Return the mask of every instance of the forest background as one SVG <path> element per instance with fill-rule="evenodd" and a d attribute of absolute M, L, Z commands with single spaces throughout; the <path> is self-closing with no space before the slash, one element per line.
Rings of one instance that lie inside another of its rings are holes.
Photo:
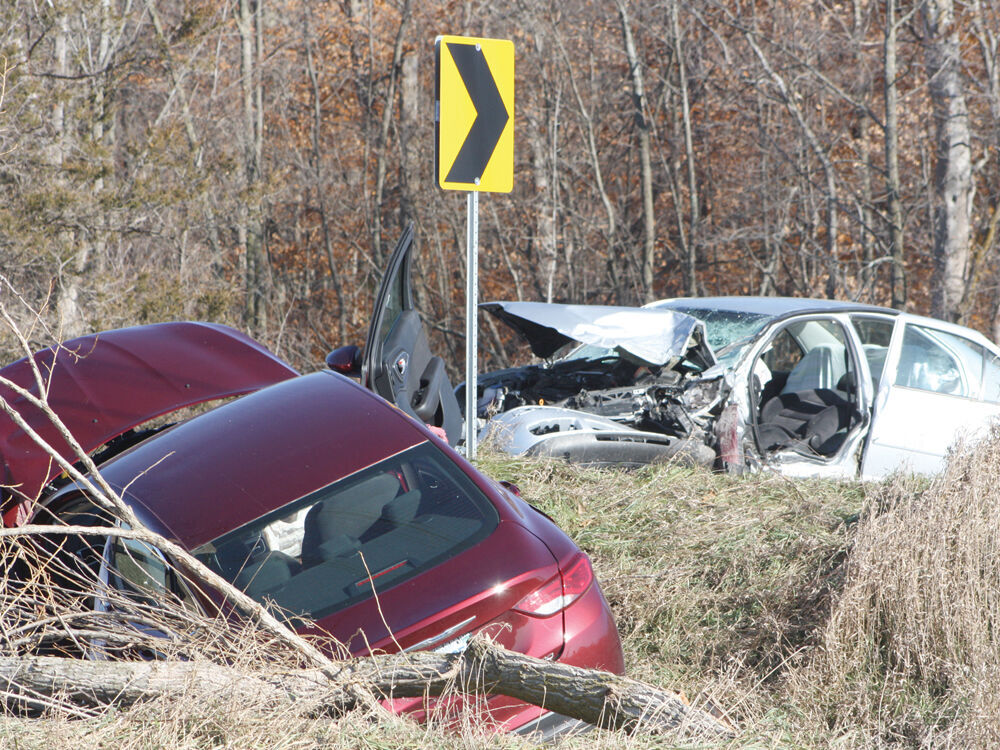
<path fill-rule="evenodd" d="M 434 40 L 438 33 L 510 38 L 516 47 L 515 184 L 511 195 L 484 195 L 480 205 L 481 298 L 631 305 L 675 295 L 764 294 L 831 297 L 883 304 L 962 322 L 1000 338 L 1000 2 L 996 0 L 765 1 L 725 0 L 511 0 L 6 0 L 0 4 L 0 270 L 62 336 L 176 318 L 232 323 L 270 345 L 298 366 L 314 366 L 330 348 L 364 341 L 375 288 L 396 236 L 410 219 L 417 225 L 416 302 L 453 368 L 460 366 L 463 351 L 465 195 L 438 189 L 434 177 Z M 516 346 L 481 315 L 481 366 L 508 364 Z"/>

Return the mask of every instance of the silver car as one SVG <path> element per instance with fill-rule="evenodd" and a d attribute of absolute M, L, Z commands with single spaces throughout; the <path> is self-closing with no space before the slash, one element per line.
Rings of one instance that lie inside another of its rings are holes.
<path fill-rule="evenodd" d="M 875 306 L 827 300 L 759 297 L 672 298 L 636 308 L 497 302 L 482 306 L 524 336 L 545 363 L 484 374 L 477 382 L 482 435 L 509 453 L 556 456 L 583 463 L 633 465 L 674 458 L 736 472 L 768 466 L 788 475 L 878 478 L 896 470 L 929 473 L 938 471 L 950 446 L 960 437 L 976 438 L 1000 412 L 1000 347 L 967 327 Z"/>

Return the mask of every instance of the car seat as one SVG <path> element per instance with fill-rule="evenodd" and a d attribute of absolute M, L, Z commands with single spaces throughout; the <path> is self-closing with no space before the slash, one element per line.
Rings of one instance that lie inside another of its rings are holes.
<path fill-rule="evenodd" d="M 843 346 L 831 344 L 821 344 L 810 349 L 792 369 L 781 391 L 782 394 L 795 393 L 818 389 L 834 389 L 846 372 L 845 351 Z"/>
<path fill-rule="evenodd" d="M 758 425 L 758 435 L 761 447 L 765 451 L 773 451 L 785 447 L 804 446 L 821 455 L 831 455 L 839 449 L 847 432 L 860 416 L 847 391 L 831 389 L 810 389 L 794 393 L 782 393 L 768 400 L 761 409 Z"/>
<path fill-rule="evenodd" d="M 389 473 L 381 473 L 346 488 L 313 506 L 305 516 L 302 549 L 302 562 L 307 567 L 332 558 L 347 556 L 358 550 L 363 536 L 371 529 L 382 516 L 384 507 L 398 494 L 400 483 L 396 475 Z"/>

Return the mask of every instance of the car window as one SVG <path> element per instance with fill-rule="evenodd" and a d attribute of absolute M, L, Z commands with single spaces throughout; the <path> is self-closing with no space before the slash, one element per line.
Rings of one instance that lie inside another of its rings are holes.
<path fill-rule="evenodd" d="M 770 345 L 763 354 L 762 359 L 772 373 L 778 371 L 790 372 L 802 358 L 804 353 L 802 348 L 792 335 L 789 328 L 785 328 L 775 337 Z"/>
<path fill-rule="evenodd" d="M 378 341 L 382 342 L 386 340 L 402 310 L 403 298 L 403 285 L 405 281 L 403 274 L 399 272 L 388 289 L 383 314 L 377 336 Z"/>
<path fill-rule="evenodd" d="M 983 365 L 983 350 L 981 346 L 960 336 L 929 328 L 907 324 L 905 329 L 895 381 L 896 385 L 945 394 L 973 398 L 977 398 L 980 394 Z"/>
<path fill-rule="evenodd" d="M 48 534 L 33 539 L 32 543 L 46 550 L 46 554 L 51 556 L 53 563 L 49 568 L 58 585 L 68 590 L 78 591 L 82 589 L 88 596 L 93 592 L 103 561 L 106 537 L 100 535 Z M 110 526 L 114 524 L 106 512 L 100 510 L 85 496 L 75 494 L 65 500 L 57 500 L 50 506 L 40 508 L 32 523 L 88 527 Z M 20 563 L 20 555 L 15 561 Z M 23 574 L 19 570 L 15 576 Z"/>
<path fill-rule="evenodd" d="M 995 403 L 1000 403 L 1000 358 L 991 355 L 986 358 L 984 363 L 983 382 L 983 399 Z"/>
<path fill-rule="evenodd" d="M 342 480 L 194 550 L 200 560 L 255 599 L 290 614 L 319 618 L 371 596 L 373 585 L 380 592 L 413 577 L 462 552 L 490 534 L 499 521 L 496 510 L 478 487 L 433 444 L 424 443 Z"/>
<path fill-rule="evenodd" d="M 191 608 L 197 609 L 194 599 L 187 588 L 182 584 L 162 553 L 157 549 L 146 543 L 135 539 L 115 538 L 111 542 L 109 559 L 111 578 L 111 583 L 120 591 L 134 600 L 151 605 L 161 603 L 166 599 L 174 599 Z"/>
<path fill-rule="evenodd" d="M 775 316 L 766 314 L 702 308 L 682 305 L 669 305 L 665 308 L 690 315 L 705 323 L 707 343 L 714 351 L 757 334 Z"/>
<path fill-rule="evenodd" d="M 883 317 L 865 316 L 854 315 L 851 319 L 861 343 L 863 352 L 869 367 L 873 387 L 877 392 L 884 366 L 894 326 L 894 321 Z"/>

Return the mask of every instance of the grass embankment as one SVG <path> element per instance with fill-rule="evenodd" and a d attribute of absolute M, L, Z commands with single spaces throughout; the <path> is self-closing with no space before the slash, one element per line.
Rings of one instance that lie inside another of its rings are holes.
<path fill-rule="evenodd" d="M 773 475 L 730 477 L 664 465 L 633 473 L 582 469 L 557 462 L 534 463 L 487 454 L 479 464 L 489 475 L 517 482 L 523 495 L 555 518 L 590 555 L 617 618 L 631 676 L 685 692 L 696 705 L 726 709 L 742 731 L 730 747 L 988 747 L 1000 744 L 1000 648 L 997 635 L 1000 610 L 1000 433 L 973 453 L 954 458 L 947 472 L 934 481 L 894 480 L 875 485 L 789 480 Z M 243 707 L 153 706 L 80 722 L 9 722 L 0 726 L 0 743 L 6 746 L 229 747 L 305 748 L 309 747 L 426 748 L 526 747 L 518 738 L 485 736 L 474 726 L 456 735 L 389 717 L 352 717 L 340 722 L 256 714 Z M 572 748 L 671 747 L 671 740 L 596 733 L 569 741 Z"/>

